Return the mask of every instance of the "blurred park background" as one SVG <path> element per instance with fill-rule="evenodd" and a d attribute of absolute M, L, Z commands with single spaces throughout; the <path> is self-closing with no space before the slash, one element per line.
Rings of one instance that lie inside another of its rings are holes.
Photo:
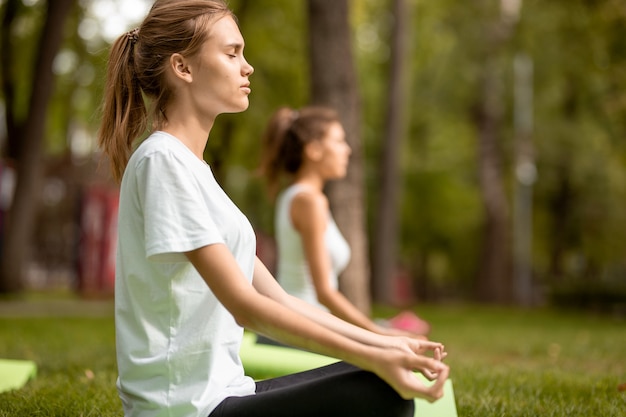
<path fill-rule="evenodd" d="M 273 267 L 273 206 L 257 173 L 260 134 L 270 114 L 281 105 L 297 107 L 312 103 L 332 105 L 340 111 L 353 152 L 348 178 L 330 185 L 328 192 L 337 221 L 352 246 L 354 258 L 342 279 L 342 290 L 366 312 L 375 303 L 400 306 L 456 300 L 522 306 L 558 305 L 626 315 L 626 2 L 622 0 L 436 0 L 230 0 L 246 41 L 245 56 L 254 67 L 250 108 L 242 114 L 219 116 L 205 153 L 223 187 L 249 217 L 258 233 L 258 255 Z M 10 294 L 67 290 L 86 297 L 109 297 L 113 287 L 117 190 L 95 144 L 108 48 L 115 37 L 136 26 L 151 6 L 148 0 L 1 0 L 0 52 L 2 57 L 0 104 L 0 292 Z"/>

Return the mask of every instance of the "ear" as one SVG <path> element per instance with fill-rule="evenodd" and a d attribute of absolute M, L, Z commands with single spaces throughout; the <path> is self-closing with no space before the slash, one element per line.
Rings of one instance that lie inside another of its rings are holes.
<path fill-rule="evenodd" d="M 170 60 L 170 65 L 174 75 L 178 78 L 186 82 L 191 82 L 193 79 L 189 62 L 185 57 L 178 53 L 176 53 L 171 55 Z"/>
<path fill-rule="evenodd" d="M 304 149 L 304 153 L 306 157 L 312 161 L 316 162 L 320 161 L 323 157 L 323 149 L 321 141 L 315 140 L 305 145 Z"/>

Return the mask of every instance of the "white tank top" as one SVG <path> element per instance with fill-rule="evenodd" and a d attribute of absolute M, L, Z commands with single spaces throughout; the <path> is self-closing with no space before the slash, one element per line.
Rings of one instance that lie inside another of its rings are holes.
<path fill-rule="evenodd" d="M 286 189 L 278 196 L 275 217 L 275 228 L 278 254 L 277 255 L 277 280 L 287 292 L 312 304 L 327 309 L 318 302 L 312 281 L 308 264 L 306 260 L 301 237 L 298 231 L 294 228 L 290 214 L 290 208 L 292 200 L 297 194 L 306 190 L 306 186 L 299 184 L 294 184 Z M 330 260 L 331 270 L 328 278 L 333 288 L 338 289 L 338 276 L 346 267 L 350 259 L 351 252 L 347 242 L 339 230 L 329 210 L 327 228 L 325 232 L 324 239 Z"/>

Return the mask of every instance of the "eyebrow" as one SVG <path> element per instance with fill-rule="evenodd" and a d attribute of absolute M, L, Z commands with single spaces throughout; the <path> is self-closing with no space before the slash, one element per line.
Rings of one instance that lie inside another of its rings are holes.
<path fill-rule="evenodd" d="M 244 45 L 244 43 L 240 42 L 232 42 L 225 45 L 225 48 L 230 49 L 228 48 L 233 48 L 236 50 L 238 50 L 243 49 Z"/>

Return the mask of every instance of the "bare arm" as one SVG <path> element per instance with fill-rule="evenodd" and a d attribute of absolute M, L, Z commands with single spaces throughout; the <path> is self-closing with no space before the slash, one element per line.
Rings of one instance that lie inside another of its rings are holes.
<path fill-rule="evenodd" d="M 239 268 L 235 260 L 224 244 L 213 244 L 186 253 L 187 257 L 204 279 L 218 299 L 231 313 L 239 324 L 247 328 L 267 335 L 285 343 L 337 358 L 374 372 L 390 384 L 401 395 L 405 398 L 420 396 L 432 401 L 443 395 L 443 385 L 448 374 L 448 367 L 436 358 L 430 358 L 400 349 L 386 349 L 361 342 L 325 326 L 298 312 L 298 307 L 283 305 L 279 301 L 285 301 L 282 290 L 272 286 L 267 280 L 273 278 L 257 259 L 254 280 L 259 282 L 254 286 L 250 285 Z M 413 370 L 419 370 L 427 376 L 438 379 L 433 386 L 427 387 L 411 374 Z"/>
<path fill-rule="evenodd" d="M 406 337 L 399 337 L 379 334 L 365 329 L 337 317 L 285 292 L 261 261 L 257 257 L 255 266 L 253 286 L 261 293 L 300 314 L 333 331 L 364 344 L 385 348 L 396 348 L 416 352 L 438 348 L 443 356 L 446 355 L 440 343 L 419 341 Z"/>
<path fill-rule="evenodd" d="M 379 334 L 416 337 L 416 335 L 393 329 L 388 329 L 378 325 L 363 313 L 339 291 L 331 286 L 329 278 L 331 271 L 331 264 L 324 239 L 325 233 L 328 226 L 328 201 L 324 195 L 310 192 L 303 192 L 296 195 L 292 201 L 290 215 L 295 228 L 300 233 L 306 258 L 318 301 L 327 308 L 334 315 L 348 322 L 360 327 Z"/>

